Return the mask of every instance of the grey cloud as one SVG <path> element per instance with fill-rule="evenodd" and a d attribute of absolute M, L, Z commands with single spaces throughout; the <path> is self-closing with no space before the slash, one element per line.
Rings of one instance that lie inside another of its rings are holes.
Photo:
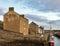
<path fill-rule="evenodd" d="M 57 14 L 58 17 L 60 17 L 60 14 Z"/>
<path fill-rule="evenodd" d="M 60 0 L 18 0 L 18 2 L 23 2 L 23 4 L 28 6 L 28 7 L 36 9 L 42 11 L 46 11 L 44 12 L 49 11 L 60 12 Z"/>
<path fill-rule="evenodd" d="M 0 15 L 3 15 L 4 13 L 4 9 L 2 8 L 0 8 Z"/>
<path fill-rule="evenodd" d="M 45 30 L 46 29 L 50 29 L 50 25 L 53 26 L 53 30 L 54 28 L 59 29 L 56 27 L 60 27 L 60 20 L 54 20 L 56 21 L 46 19 L 46 17 L 42 16 L 32 15 L 28 15 L 28 14 L 24 16 L 32 21 L 36 22 L 39 26 L 43 26 Z"/>
<path fill-rule="evenodd" d="M 28 15 L 24 15 L 31 20 L 38 22 L 44 22 L 48 21 L 46 18 L 46 17 L 34 15 L 30 15 L 26 14 Z"/>
<path fill-rule="evenodd" d="M 42 16 L 32 15 L 26 14 L 25 17 L 32 21 L 36 23 L 37 25 L 42 26 L 45 28 L 43 29 L 48 29 L 49 28 L 48 23 L 45 22 L 49 21 L 45 18 L 47 17 Z"/>
<path fill-rule="evenodd" d="M 54 29 L 60 30 L 60 20 L 56 20 L 55 21 L 51 21 L 49 22 L 51 25 L 53 30 Z"/>
<path fill-rule="evenodd" d="M 55 25 L 60 26 L 60 20 L 54 20 L 56 21 L 51 21 L 48 23 Z"/>

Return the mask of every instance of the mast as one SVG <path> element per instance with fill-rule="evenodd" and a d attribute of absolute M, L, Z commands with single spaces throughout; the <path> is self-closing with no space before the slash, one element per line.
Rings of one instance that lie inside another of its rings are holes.
<path fill-rule="evenodd" d="M 52 35 L 52 28 L 50 24 L 50 35 Z"/>

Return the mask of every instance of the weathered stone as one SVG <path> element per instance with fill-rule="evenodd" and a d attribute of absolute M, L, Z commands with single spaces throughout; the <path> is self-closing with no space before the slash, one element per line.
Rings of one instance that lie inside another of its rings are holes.
<path fill-rule="evenodd" d="M 8 30 L 16 32 L 23 33 L 24 35 L 28 35 L 28 19 L 25 18 L 24 15 L 19 14 L 15 12 L 13 7 L 10 7 L 8 12 L 6 14 L 5 12 L 4 19 L 4 30 Z"/>

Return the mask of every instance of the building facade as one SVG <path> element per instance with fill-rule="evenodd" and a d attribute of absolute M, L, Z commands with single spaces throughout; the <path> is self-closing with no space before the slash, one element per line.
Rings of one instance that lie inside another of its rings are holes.
<path fill-rule="evenodd" d="M 38 32 L 38 28 L 39 28 L 37 24 L 33 22 L 32 21 L 29 25 L 29 34 L 38 34 L 39 30 Z"/>
<path fill-rule="evenodd" d="M 39 28 L 39 32 L 40 34 L 44 34 L 44 27 L 40 26 Z"/>
<path fill-rule="evenodd" d="M 15 12 L 13 7 L 10 7 L 8 12 L 4 15 L 4 30 L 7 30 L 15 32 L 24 33 L 22 34 L 27 35 L 28 33 L 28 19 L 25 18 L 24 15 L 21 15 Z"/>

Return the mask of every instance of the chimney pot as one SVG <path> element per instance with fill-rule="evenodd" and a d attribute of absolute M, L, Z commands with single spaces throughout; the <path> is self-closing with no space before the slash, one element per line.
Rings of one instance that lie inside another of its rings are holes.
<path fill-rule="evenodd" d="M 9 7 L 9 11 L 14 11 L 14 7 Z"/>

